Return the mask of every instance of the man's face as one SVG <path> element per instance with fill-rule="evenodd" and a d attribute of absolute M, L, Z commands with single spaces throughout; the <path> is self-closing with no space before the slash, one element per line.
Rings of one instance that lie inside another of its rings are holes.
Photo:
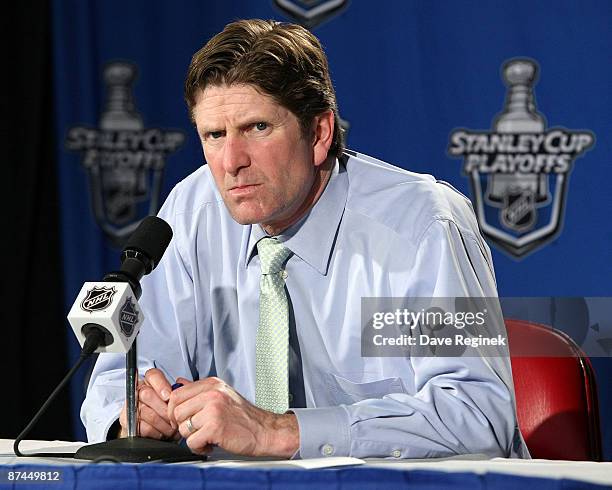
<path fill-rule="evenodd" d="M 303 206 L 315 186 L 315 171 L 318 164 L 314 162 L 313 142 L 305 140 L 296 116 L 267 95 L 263 95 L 250 85 L 208 86 L 198 95 L 194 109 L 194 118 L 205 156 L 217 186 L 228 209 L 235 221 L 242 224 L 261 223 L 266 228 L 281 230 L 290 225 L 304 212 Z"/>

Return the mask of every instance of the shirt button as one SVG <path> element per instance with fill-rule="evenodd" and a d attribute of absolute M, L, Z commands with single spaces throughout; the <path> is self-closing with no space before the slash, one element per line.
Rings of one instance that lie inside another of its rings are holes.
<path fill-rule="evenodd" d="M 395 450 L 393 450 L 392 453 L 391 453 L 394 458 L 400 458 L 401 456 L 401 451 L 397 449 Z"/>
<path fill-rule="evenodd" d="M 285 279 L 288 277 L 288 274 L 286 270 L 282 270 L 281 272 L 281 276 L 284 280 Z"/>
<path fill-rule="evenodd" d="M 329 444 L 325 444 L 322 449 L 322 453 L 326 456 L 329 456 L 333 454 L 334 450 L 333 446 Z"/>

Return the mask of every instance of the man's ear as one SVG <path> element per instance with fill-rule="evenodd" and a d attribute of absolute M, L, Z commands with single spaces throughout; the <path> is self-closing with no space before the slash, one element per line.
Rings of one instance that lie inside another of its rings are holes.
<path fill-rule="evenodd" d="M 333 139 L 335 123 L 333 111 L 329 110 L 314 117 L 313 123 L 314 137 L 313 143 L 314 161 L 314 165 L 318 166 L 325 162 L 327 158 L 329 149 L 331 146 Z"/>

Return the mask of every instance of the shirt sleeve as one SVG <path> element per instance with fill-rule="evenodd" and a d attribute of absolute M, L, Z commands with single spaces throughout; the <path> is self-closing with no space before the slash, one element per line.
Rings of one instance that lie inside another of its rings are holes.
<path fill-rule="evenodd" d="M 363 400 L 354 404 L 331 407 L 294 409 L 300 429 L 300 457 L 340 456 L 398 458 L 429 458 L 471 453 L 484 454 L 491 457 L 529 457 L 517 427 L 513 387 L 509 357 L 501 355 L 494 357 L 412 357 L 407 360 L 415 375 L 415 392 L 410 394 L 404 392 L 390 393 L 380 398 Z M 434 220 L 419 241 L 415 265 L 410 274 L 420 279 L 412 284 L 412 289 L 402 293 L 414 297 L 497 297 L 495 282 L 489 249 L 480 236 L 461 230 L 451 220 Z"/>

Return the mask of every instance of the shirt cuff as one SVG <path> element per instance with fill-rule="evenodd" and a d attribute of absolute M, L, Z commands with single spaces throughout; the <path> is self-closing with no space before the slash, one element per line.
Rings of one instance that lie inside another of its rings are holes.
<path fill-rule="evenodd" d="M 348 412 L 341 406 L 334 407 L 308 408 L 292 408 L 291 410 L 296 416 L 299 428 L 300 440 L 299 456 L 303 459 L 336 456 L 348 456 L 350 452 L 350 428 Z"/>
<path fill-rule="evenodd" d="M 115 407 L 113 406 L 106 407 L 103 414 L 98 413 L 96 418 L 89 420 L 85 424 L 89 443 L 96 443 L 108 441 L 109 431 L 113 425 L 118 419 L 123 406 L 123 402 Z M 111 434 L 110 440 L 116 438 L 116 434 L 114 435 Z"/>

